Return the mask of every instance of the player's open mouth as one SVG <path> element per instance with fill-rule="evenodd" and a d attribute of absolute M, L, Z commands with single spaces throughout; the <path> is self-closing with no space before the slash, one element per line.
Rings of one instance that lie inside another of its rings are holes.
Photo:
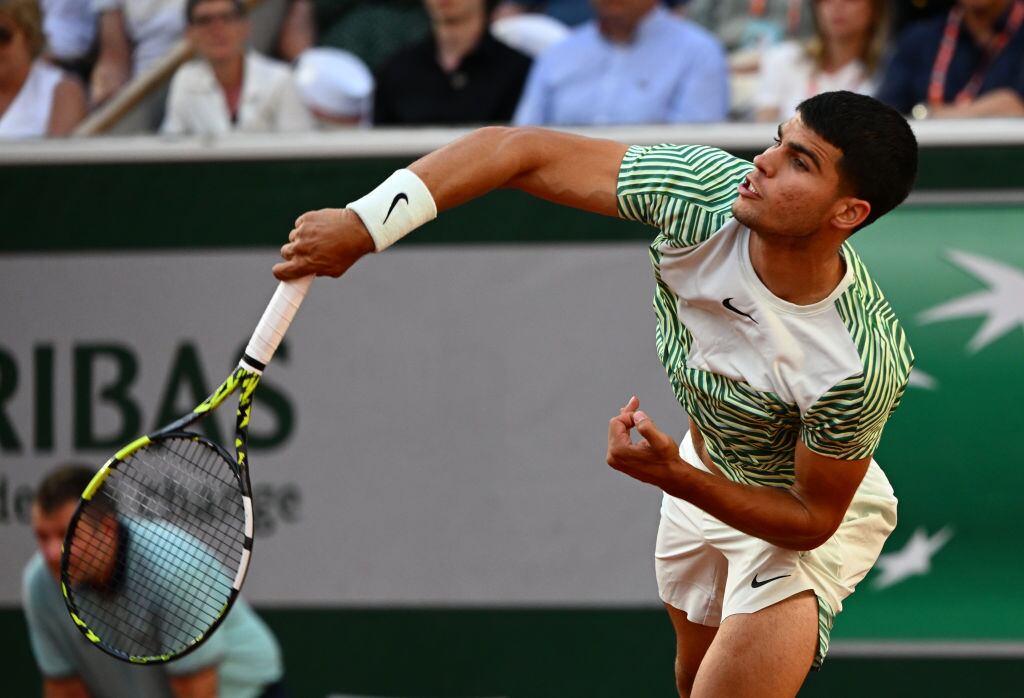
<path fill-rule="evenodd" d="M 748 198 L 763 198 L 749 176 L 744 179 L 739 188 L 739 194 Z"/>

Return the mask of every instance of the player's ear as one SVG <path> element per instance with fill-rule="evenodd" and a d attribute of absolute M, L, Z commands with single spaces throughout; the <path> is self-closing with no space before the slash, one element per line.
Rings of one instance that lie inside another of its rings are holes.
<path fill-rule="evenodd" d="M 851 234 L 867 219 L 871 211 L 871 204 L 865 200 L 850 196 L 841 198 L 836 204 L 832 219 L 833 225 Z"/>

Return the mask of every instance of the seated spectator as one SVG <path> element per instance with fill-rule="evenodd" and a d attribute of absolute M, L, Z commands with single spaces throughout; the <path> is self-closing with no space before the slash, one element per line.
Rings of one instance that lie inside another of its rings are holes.
<path fill-rule="evenodd" d="M 163 698 L 196 698 L 201 696 L 285 698 L 281 652 L 272 632 L 242 598 L 238 598 L 218 630 L 201 646 L 184 657 L 163 665 L 142 667 L 118 660 L 96 648 L 70 619 L 61 590 L 60 569 L 62 544 L 81 495 L 92 479 L 94 470 L 78 466 L 61 466 L 45 476 L 38 487 L 30 514 L 38 550 L 24 567 L 22 588 L 23 604 L 31 648 L 43 678 L 43 695 L 48 697 Z"/>
<path fill-rule="evenodd" d="M 879 99 L 904 113 L 910 113 L 916 118 L 958 118 L 1024 116 L 1024 0 L 960 0 L 946 15 L 910 27 L 900 38 L 877 95 Z"/>
<path fill-rule="evenodd" d="M 893 5 L 893 28 L 894 35 L 898 35 L 911 24 L 940 14 L 944 14 L 955 4 L 955 0 L 897 0 Z"/>
<path fill-rule="evenodd" d="M 41 0 L 41 8 L 43 16 L 43 29 L 47 41 L 46 58 L 60 67 L 87 81 L 94 61 L 94 52 L 97 18 L 87 0 Z"/>
<path fill-rule="evenodd" d="M 93 104 L 100 104 L 109 98 L 133 77 L 140 74 L 169 52 L 181 38 L 185 29 L 184 14 L 185 0 L 91 0 L 93 10 L 99 14 L 99 54 L 91 76 L 90 95 Z"/>
<path fill-rule="evenodd" d="M 550 16 L 534 13 L 524 13 L 505 16 L 491 21 L 490 31 L 498 40 L 528 56 L 535 59 L 548 48 L 566 38 L 570 32 L 566 25 Z"/>
<path fill-rule="evenodd" d="M 474 124 L 510 121 L 530 68 L 530 58 L 494 39 L 488 29 L 488 10 L 485 0 L 423 0 L 431 21 L 431 35 L 389 58 L 378 73 L 374 109 L 374 123 L 381 125 Z"/>
<path fill-rule="evenodd" d="M 165 118 L 161 131 L 167 134 L 219 135 L 232 131 L 255 132 L 312 130 L 314 119 L 302 103 L 289 66 L 245 49 L 250 27 L 242 0 L 188 0 L 186 7 L 187 34 L 199 57 L 178 69 L 171 81 Z"/>
<path fill-rule="evenodd" d="M 278 42 L 279 53 L 286 61 L 295 61 L 304 50 L 317 46 L 335 48 L 351 52 L 362 60 L 374 71 L 378 71 L 384 60 L 400 49 L 419 40 L 429 32 L 429 21 L 420 0 L 290 0 Z"/>
<path fill-rule="evenodd" d="M 84 90 L 79 82 L 40 58 L 44 47 L 41 13 L 37 0 L 0 0 L 0 138 L 24 138 L 66 135 L 79 123 L 86 113 L 86 100 Z"/>
<path fill-rule="evenodd" d="M 763 121 L 783 121 L 793 116 L 799 103 L 818 93 L 841 90 L 870 94 L 875 90 L 878 68 L 886 45 L 888 16 L 887 0 L 814 0 L 814 15 L 816 36 L 808 42 L 786 42 L 767 50 L 762 60 L 758 85 L 754 98 L 757 119 Z"/>
<path fill-rule="evenodd" d="M 686 7 L 686 16 L 716 34 L 729 52 L 748 49 L 762 49 L 786 39 L 809 38 L 813 32 L 810 0 L 691 0 Z"/>
<path fill-rule="evenodd" d="M 525 13 L 543 13 L 569 26 L 574 26 L 593 19 L 594 15 L 591 0 L 549 0 L 538 2 L 532 2 L 528 0 L 500 0 L 494 11 L 494 20 Z M 689 0 L 662 0 L 665 5 L 675 8 L 681 13 Z"/>
<path fill-rule="evenodd" d="M 722 121 L 727 116 L 729 97 L 725 54 L 715 37 L 692 22 L 674 16 L 655 0 L 593 0 L 598 18 L 578 28 L 565 40 L 549 49 L 535 64 L 513 121 L 519 125 L 596 125 Z"/>
<path fill-rule="evenodd" d="M 311 48 L 300 55 L 295 68 L 295 78 L 302 101 L 316 119 L 320 128 L 326 130 L 344 127 L 369 125 L 373 101 L 374 79 L 367 66 L 355 54 L 331 48 Z"/>

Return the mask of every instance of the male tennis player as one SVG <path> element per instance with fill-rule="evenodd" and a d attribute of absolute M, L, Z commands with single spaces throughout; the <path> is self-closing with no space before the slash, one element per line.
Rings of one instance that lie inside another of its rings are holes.
<path fill-rule="evenodd" d="M 632 146 L 542 130 L 482 129 L 422 158 L 346 208 L 310 212 L 299 217 L 274 271 L 280 279 L 314 274 L 338 276 L 365 253 L 379 251 L 442 211 L 500 187 L 513 187 L 560 204 L 646 223 L 660 230 L 650 249 L 655 279 L 656 345 L 676 395 L 690 417 L 690 428 L 680 448 L 630 400 L 609 423 L 608 464 L 665 492 L 656 550 L 657 582 L 677 635 L 676 681 L 681 696 L 794 696 L 810 668 L 822 663 L 835 614 L 874 562 L 897 517 L 892 488 L 872 458 L 884 426 L 901 399 L 913 361 L 902 328 L 846 238 L 898 205 L 907 196 L 916 174 L 917 142 L 899 113 L 870 98 L 840 91 L 816 96 L 800 105 L 797 116 L 780 126 L 777 142 L 749 163 L 707 146 Z M 642 439 L 631 442 L 634 427 Z"/>
<path fill-rule="evenodd" d="M 219 629 L 199 648 L 182 658 L 158 667 L 136 666 L 113 658 L 92 646 L 70 619 L 60 589 L 60 567 L 61 549 L 69 523 L 83 491 L 95 474 L 92 468 L 65 466 L 52 471 L 40 483 L 32 509 L 32 523 L 39 549 L 24 568 L 23 601 L 32 649 L 43 677 L 43 695 L 47 698 L 213 698 L 285 698 L 281 652 L 269 629 L 241 597 L 237 600 Z M 125 575 L 124 568 L 145 564 L 147 550 L 169 543 L 166 534 L 159 539 L 147 534 L 145 525 L 127 527 L 117 522 L 112 510 L 93 525 L 86 523 L 92 537 L 119 537 L 118 552 L 120 565 L 108 556 L 71 556 L 71 565 L 79 566 L 74 577 L 97 585 L 96 593 L 115 594 L 141 572 Z M 183 535 L 174 545 L 190 545 Z M 88 546 L 89 534 L 76 539 Z M 193 554 L 200 554 L 192 543 Z M 101 546 L 110 551 L 115 546 Z"/>

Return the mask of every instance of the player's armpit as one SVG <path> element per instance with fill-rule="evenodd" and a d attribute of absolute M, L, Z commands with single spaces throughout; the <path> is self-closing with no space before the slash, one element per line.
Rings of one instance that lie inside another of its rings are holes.
<path fill-rule="evenodd" d="M 175 698 L 217 698 L 218 693 L 217 672 L 215 667 L 210 667 L 191 674 L 176 676 L 170 676 L 169 681 Z"/>
<path fill-rule="evenodd" d="M 871 457 L 854 460 L 841 460 L 821 455 L 812 451 L 802 442 L 798 442 L 795 453 L 795 479 L 790 493 L 801 502 L 811 518 L 813 528 L 817 531 L 815 547 L 827 541 L 839 526 L 871 462 Z"/>
<path fill-rule="evenodd" d="M 43 677 L 43 698 L 90 698 L 90 694 L 84 683 L 77 677 L 72 677 L 56 679 Z"/>

